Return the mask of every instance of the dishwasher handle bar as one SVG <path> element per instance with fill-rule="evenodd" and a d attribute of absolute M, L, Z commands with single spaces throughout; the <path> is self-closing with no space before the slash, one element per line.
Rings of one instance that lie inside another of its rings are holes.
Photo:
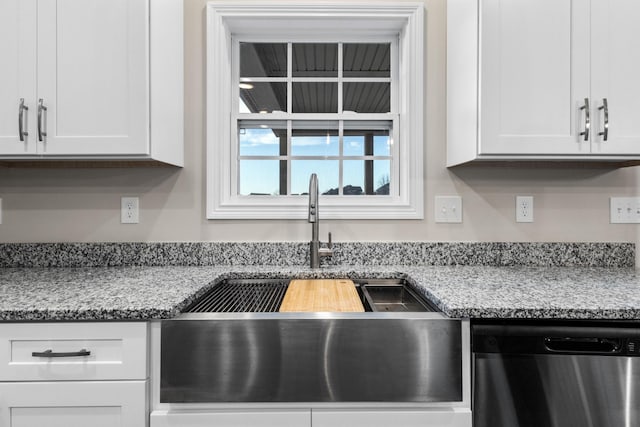
<path fill-rule="evenodd" d="M 622 344 L 622 340 L 619 338 L 612 339 L 608 338 L 590 337 L 544 337 L 544 344 L 547 350 L 552 353 L 562 353 L 577 354 L 581 353 L 596 354 L 617 354 L 621 352 Z"/>
<path fill-rule="evenodd" d="M 514 326 L 503 324 L 490 324 L 472 325 L 472 349 L 474 353 L 490 353 L 527 355 L 531 354 L 550 355 L 592 355 L 615 356 L 640 356 L 640 327 L 625 327 L 621 328 L 611 327 L 572 326 L 568 327 L 557 325 L 536 326 L 535 324 L 518 325 Z"/>

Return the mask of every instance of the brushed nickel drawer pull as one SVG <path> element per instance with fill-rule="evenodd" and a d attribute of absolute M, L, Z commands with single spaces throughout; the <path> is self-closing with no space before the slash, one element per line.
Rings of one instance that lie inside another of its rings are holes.
<path fill-rule="evenodd" d="M 604 121 L 603 131 L 598 133 L 598 135 L 603 136 L 603 141 L 607 141 L 608 139 L 609 127 L 609 115 L 608 102 L 607 98 L 603 98 L 603 105 L 598 108 L 598 110 L 603 110 L 603 123 Z"/>
<path fill-rule="evenodd" d="M 47 111 L 47 107 L 43 104 L 43 99 L 41 98 L 39 99 L 38 108 L 37 120 L 38 130 L 38 139 L 39 141 L 43 141 L 43 136 L 47 136 L 46 132 L 42 130 L 43 118 L 43 111 Z"/>
<path fill-rule="evenodd" d="M 75 352 L 54 352 L 50 349 L 40 352 L 32 352 L 32 357 L 44 357 L 48 358 L 61 357 L 79 357 L 88 356 L 92 353 L 84 348 L 80 350 Z"/>
<path fill-rule="evenodd" d="M 28 107 L 26 106 L 24 102 L 24 98 L 20 98 L 19 111 L 18 123 L 19 133 L 19 140 L 20 142 L 24 142 L 25 135 L 26 136 L 28 136 L 28 132 L 24 130 L 24 111 L 27 110 L 28 112 Z"/>
<path fill-rule="evenodd" d="M 584 98 L 584 105 L 579 109 L 581 110 L 585 110 L 585 122 L 584 131 L 579 134 L 579 135 L 584 136 L 584 141 L 588 141 L 589 139 L 590 123 L 590 111 L 589 100 L 588 98 Z"/>

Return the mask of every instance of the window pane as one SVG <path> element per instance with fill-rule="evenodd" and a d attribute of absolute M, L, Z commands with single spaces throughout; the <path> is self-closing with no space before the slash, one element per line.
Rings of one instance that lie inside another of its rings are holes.
<path fill-rule="evenodd" d="M 240 42 L 240 77 L 286 77 L 287 73 L 287 43 L 252 43 Z"/>
<path fill-rule="evenodd" d="M 391 178 L 390 169 L 391 160 L 374 160 L 374 182 L 375 194 L 380 195 L 389 195 L 390 185 L 390 176 Z"/>
<path fill-rule="evenodd" d="M 390 173 L 390 160 L 345 160 L 343 168 L 344 195 L 389 195 Z"/>
<path fill-rule="evenodd" d="M 359 134 L 352 134 L 345 131 L 344 138 L 344 143 L 343 154 L 346 156 L 364 156 L 364 144 L 365 146 L 364 136 Z"/>
<path fill-rule="evenodd" d="M 387 135 L 374 135 L 374 156 L 391 156 L 391 139 L 387 131 Z"/>
<path fill-rule="evenodd" d="M 286 122 L 277 122 L 270 121 L 260 122 L 240 121 L 238 130 L 239 152 L 240 156 L 271 156 L 286 155 L 287 139 L 287 135 Z"/>
<path fill-rule="evenodd" d="M 292 108 L 294 113 L 336 113 L 338 108 L 338 88 L 337 83 L 327 82 L 294 82 L 292 85 Z"/>
<path fill-rule="evenodd" d="M 287 87 L 286 83 L 267 82 L 255 82 L 249 83 L 245 82 L 240 84 L 240 112 L 257 113 L 261 112 L 270 113 L 276 111 L 286 111 L 287 105 Z"/>
<path fill-rule="evenodd" d="M 380 82 L 345 82 L 343 86 L 344 97 L 343 102 L 343 111 L 353 111 L 359 113 L 386 113 L 390 112 L 390 83 Z"/>
<path fill-rule="evenodd" d="M 314 43 L 292 43 L 293 77 L 338 77 L 338 44 Z"/>
<path fill-rule="evenodd" d="M 240 160 L 239 195 L 280 195 L 280 161 L 276 160 Z"/>
<path fill-rule="evenodd" d="M 339 161 L 335 160 L 293 160 L 291 163 L 291 194 L 308 194 L 309 182 L 310 175 L 315 172 L 318 176 L 318 185 L 320 194 L 338 194 Z"/>
<path fill-rule="evenodd" d="M 374 77 L 383 78 L 390 77 L 390 44 L 369 44 L 363 43 L 351 44 L 343 44 L 343 77 Z"/>
<path fill-rule="evenodd" d="M 373 155 L 378 156 L 391 156 L 391 141 L 390 134 L 392 125 L 392 121 L 344 121 L 344 148 L 343 152 L 345 156 L 369 156 Z"/>
<path fill-rule="evenodd" d="M 305 122 L 297 121 L 292 124 L 291 154 L 295 156 L 335 156 L 339 155 L 339 141 L 338 122 L 333 121 Z"/>
<path fill-rule="evenodd" d="M 364 161 L 362 160 L 348 160 L 343 162 L 343 180 L 344 186 L 343 191 L 344 195 L 363 195 L 364 193 L 365 182 Z"/>

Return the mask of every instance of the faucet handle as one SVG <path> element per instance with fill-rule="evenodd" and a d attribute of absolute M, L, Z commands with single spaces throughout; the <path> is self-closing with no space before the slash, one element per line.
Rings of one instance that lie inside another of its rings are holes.
<path fill-rule="evenodd" d="M 330 232 L 328 232 L 328 242 L 327 247 L 331 249 L 332 247 L 332 233 Z"/>

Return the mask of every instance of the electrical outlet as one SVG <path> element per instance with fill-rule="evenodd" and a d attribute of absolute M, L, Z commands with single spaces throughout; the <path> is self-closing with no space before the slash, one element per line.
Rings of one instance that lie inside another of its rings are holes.
<path fill-rule="evenodd" d="M 435 223 L 462 223 L 462 200 L 460 196 L 435 196 Z"/>
<path fill-rule="evenodd" d="M 610 223 L 629 224 L 640 223 L 640 197 L 610 197 Z"/>
<path fill-rule="evenodd" d="M 533 196 L 516 196 L 516 222 L 525 223 L 529 223 L 534 222 L 534 205 Z"/>
<path fill-rule="evenodd" d="M 139 223 L 139 197 L 121 197 L 121 224 L 135 224 Z"/>

